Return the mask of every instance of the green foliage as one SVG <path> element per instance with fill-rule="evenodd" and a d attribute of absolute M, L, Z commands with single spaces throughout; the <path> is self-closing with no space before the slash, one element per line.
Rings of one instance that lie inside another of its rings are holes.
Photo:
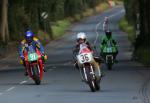
<path fill-rule="evenodd" d="M 129 22 L 124 18 L 120 21 L 119 26 L 119 27 L 124 31 L 128 33 L 128 37 L 131 42 L 134 43 L 135 41 L 135 30 L 133 26 L 134 25 L 129 24 Z"/>
<path fill-rule="evenodd" d="M 86 9 L 90 7 L 94 7 L 96 5 L 101 1 L 104 1 L 102 0 L 9 0 L 9 9 L 8 7 L 9 16 L 8 21 L 9 19 L 9 25 L 10 39 L 14 41 L 15 40 L 19 40 L 23 38 L 25 30 L 30 29 L 32 29 L 35 33 L 36 35 L 38 30 L 41 30 L 49 34 L 50 38 L 53 39 L 53 35 L 51 29 L 51 22 L 55 22 L 64 19 L 65 17 L 69 17 L 71 16 L 77 18 L 75 19 L 80 19 L 79 16 L 82 12 Z M 49 18 L 45 19 L 40 15 L 44 12 L 48 13 L 48 17 Z M 57 29 L 60 27 L 54 26 L 53 27 L 53 28 Z M 57 30 L 60 31 L 62 30 Z"/>
<path fill-rule="evenodd" d="M 123 5 L 123 1 L 125 0 L 114 0 L 114 2 L 118 5 Z"/>
<path fill-rule="evenodd" d="M 150 58 L 149 60 L 150 56 L 150 48 L 145 46 L 140 46 L 142 47 L 138 48 L 136 52 L 135 51 L 135 55 L 138 57 L 138 61 L 146 65 L 150 65 Z M 134 43 L 135 43 L 135 31 L 134 27 L 130 24 L 128 22 L 124 17 L 120 22 L 119 25 L 122 30 L 128 33 L 128 37 L 131 42 Z"/>
<path fill-rule="evenodd" d="M 64 9 L 64 1 L 66 0 L 56 0 L 51 4 L 49 6 L 51 19 L 54 21 L 56 20 L 63 19 L 65 14 L 63 13 L 65 12 Z M 49 1 L 50 1 L 51 0 L 49 0 Z"/>
<path fill-rule="evenodd" d="M 129 22 L 133 24 L 137 23 L 136 22 L 136 15 L 138 12 L 138 4 L 137 0 L 124 0 L 124 4 L 126 12 L 126 17 Z"/>
<path fill-rule="evenodd" d="M 83 0 L 66 0 L 65 3 L 65 8 L 64 6 L 66 16 L 74 16 L 75 14 L 79 14 L 84 10 L 85 6 L 83 2 Z"/>
<path fill-rule="evenodd" d="M 55 22 L 53 26 L 52 27 L 53 34 L 55 38 L 60 37 L 65 31 L 68 26 L 70 26 L 71 22 L 70 24 L 70 21 L 66 20 L 62 20 Z"/>
<path fill-rule="evenodd" d="M 50 38 L 48 34 L 45 32 L 41 30 L 39 30 L 37 34 L 38 39 L 39 38 L 43 45 L 45 45 L 49 43 L 50 42 Z"/>
<path fill-rule="evenodd" d="M 24 36 L 24 34 L 25 30 L 30 29 L 32 29 L 35 33 L 36 34 L 38 33 L 36 32 L 40 29 L 46 30 L 44 26 L 45 26 L 45 22 L 49 22 L 50 19 L 48 17 L 47 20 L 44 20 L 41 16 L 42 12 L 47 12 L 47 13 L 49 12 L 43 10 L 48 10 L 47 6 L 45 6 L 45 4 L 46 0 L 42 1 L 43 0 L 31 0 L 33 1 L 27 0 L 12 0 L 14 1 L 9 0 L 9 4 L 10 4 L 8 11 L 9 9 L 9 19 L 8 17 L 9 21 L 9 26 L 10 36 L 11 40 L 19 40 L 23 38 Z M 46 32 L 51 33 L 49 30 L 51 29 L 47 30 Z M 49 27 L 47 28 L 50 28 L 50 25 L 48 25 Z"/>
<path fill-rule="evenodd" d="M 139 60 L 145 63 L 149 63 L 150 65 L 150 60 L 148 60 L 150 56 L 149 55 L 150 51 L 148 47 L 149 47 L 150 41 L 150 15 L 149 4 L 149 0 L 124 0 L 124 2 L 126 13 L 126 17 L 128 21 L 131 24 L 135 26 L 136 26 L 137 23 L 141 24 L 140 25 L 140 32 L 141 34 L 136 38 L 135 45 L 134 44 L 135 48 L 134 54 L 135 52 L 136 54 L 139 58 Z M 139 15 L 139 19 L 137 19 L 137 12 Z"/>
<path fill-rule="evenodd" d="M 138 57 L 138 61 L 139 61 L 146 65 L 150 65 L 150 48 L 148 47 L 141 47 L 137 50 L 136 54 Z"/>

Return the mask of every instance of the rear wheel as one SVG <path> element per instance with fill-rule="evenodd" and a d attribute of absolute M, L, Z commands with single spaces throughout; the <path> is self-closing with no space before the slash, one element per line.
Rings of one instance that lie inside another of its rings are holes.
<path fill-rule="evenodd" d="M 32 67 L 33 74 L 33 78 L 35 82 L 36 85 L 40 85 L 41 83 L 40 77 L 39 74 L 39 66 L 38 65 L 36 66 L 33 68 Z"/>
<path fill-rule="evenodd" d="M 107 64 L 107 66 L 108 70 L 112 70 L 112 64 Z"/>
<path fill-rule="evenodd" d="M 106 55 L 106 60 L 107 68 L 108 70 L 112 70 L 113 62 L 114 62 L 113 59 L 114 58 L 113 55 Z"/>

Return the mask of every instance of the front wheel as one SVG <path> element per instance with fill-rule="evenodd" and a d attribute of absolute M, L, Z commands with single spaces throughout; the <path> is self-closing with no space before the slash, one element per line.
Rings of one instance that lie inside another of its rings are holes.
<path fill-rule="evenodd" d="M 97 77 L 94 82 L 95 84 L 95 88 L 98 92 L 100 89 L 100 83 L 101 79 L 100 81 L 101 77 L 98 81 Z"/>
<path fill-rule="evenodd" d="M 92 80 L 93 81 L 89 81 L 89 83 L 88 83 L 92 92 L 96 92 L 96 86 L 94 81 Z"/>
<path fill-rule="evenodd" d="M 41 80 L 40 79 L 36 79 L 35 82 L 36 85 L 40 85 L 41 84 Z"/>
<path fill-rule="evenodd" d="M 40 69 L 38 65 L 36 65 L 36 66 L 32 68 L 33 75 L 33 79 L 36 85 L 40 85 L 41 83 L 39 72 L 39 68 Z"/>
<path fill-rule="evenodd" d="M 95 92 L 100 90 L 100 81 L 98 81 L 95 79 L 96 80 L 92 80 L 89 84 L 90 88 L 92 92 Z"/>
<path fill-rule="evenodd" d="M 92 92 L 95 92 L 96 90 L 95 80 L 94 77 L 95 79 L 94 71 L 91 65 L 90 66 L 86 66 L 85 69 L 86 73 L 85 71 L 86 74 L 85 74 L 87 77 L 87 82 Z"/>

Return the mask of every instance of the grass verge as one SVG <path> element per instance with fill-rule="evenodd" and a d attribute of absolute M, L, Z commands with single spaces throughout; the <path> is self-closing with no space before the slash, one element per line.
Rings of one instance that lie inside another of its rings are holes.
<path fill-rule="evenodd" d="M 82 18 L 94 15 L 96 13 L 97 13 L 107 10 L 109 7 L 108 3 L 104 2 L 105 3 L 101 3 L 94 8 L 93 9 L 91 8 L 87 9 L 86 11 L 81 14 L 77 14 L 73 17 L 69 17 L 64 19 L 65 20 L 60 20 L 53 23 L 52 27 L 52 31 L 53 33 L 54 39 L 61 37 L 65 32 L 67 28 L 71 25 L 72 22 L 80 21 Z"/>
<path fill-rule="evenodd" d="M 123 0 L 114 0 L 115 4 L 118 5 L 123 5 Z"/>
<path fill-rule="evenodd" d="M 150 65 L 150 47 L 141 47 L 137 50 L 136 54 L 138 57 L 138 61 L 139 61 L 145 65 Z"/>
<path fill-rule="evenodd" d="M 67 19 L 63 19 L 65 20 L 60 20 L 54 23 L 54 25 L 52 25 L 52 29 L 54 38 L 57 38 L 63 35 L 65 31 L 71 24 L 71 22 Z"/>
<path fill-rule="evenodd" d="M 104 3 L 101 3 L 95 7 L 96 14 L 98 12 L 100 12 L 104 11 L 110 8 L 109 4 L 106 2 L 102 2 Z"/>

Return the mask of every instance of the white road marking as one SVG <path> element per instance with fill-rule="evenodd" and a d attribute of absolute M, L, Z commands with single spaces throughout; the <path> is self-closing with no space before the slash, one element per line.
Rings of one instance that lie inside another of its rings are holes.
<path fill-rule="evenodd" d="M 111 18 L 120 14 L 126 11 L 122 10 L 118 12 L 109 16 L 108 18 Z"/>
<path fill-rule="evenodd" d="M 23 82 L 18 83 L 22 85 L 23 84 L 27 82 L 28 81 L 21 81 Z"/>
<path fill-rule="evenodd" d="M 55 69 L 57 67 L 54 66 L 51 68 Z"/>
<path fill-rule="evenodd" d="M 49 71 L 53 71 L 55 69 L 49 69 Z"/>
<path fill-rule="evenodd" d="M 94 42 L 94 44 L 95 46 L 98 39 L 99 35 L 98 31 L 98 27 L 102 24 L 104 20 L 102 20 L 97 24 L 96 25 L 96 29 L 95 30 L 96 34 L 96 38 Z M 110 18 L 111 18 L 120 14 L 126 11 L 122 10 L 109 16 L 107 17 Z"/>
<path fill-rule="evenodd" d="M 8 92 L 14 89 L 16 87 L 10 87 L 10 88 L 5 91 Z"/>
<path fill-rule="evenodd" d="M 99 35 L 98 31 L 98 27 L 104 22 L 102 21 L 100 21 L 96 26 L 95 33 L 96 31 L 96 38 L 94 42 L 94 44 L 95 46 L 98 39 Z"/>

